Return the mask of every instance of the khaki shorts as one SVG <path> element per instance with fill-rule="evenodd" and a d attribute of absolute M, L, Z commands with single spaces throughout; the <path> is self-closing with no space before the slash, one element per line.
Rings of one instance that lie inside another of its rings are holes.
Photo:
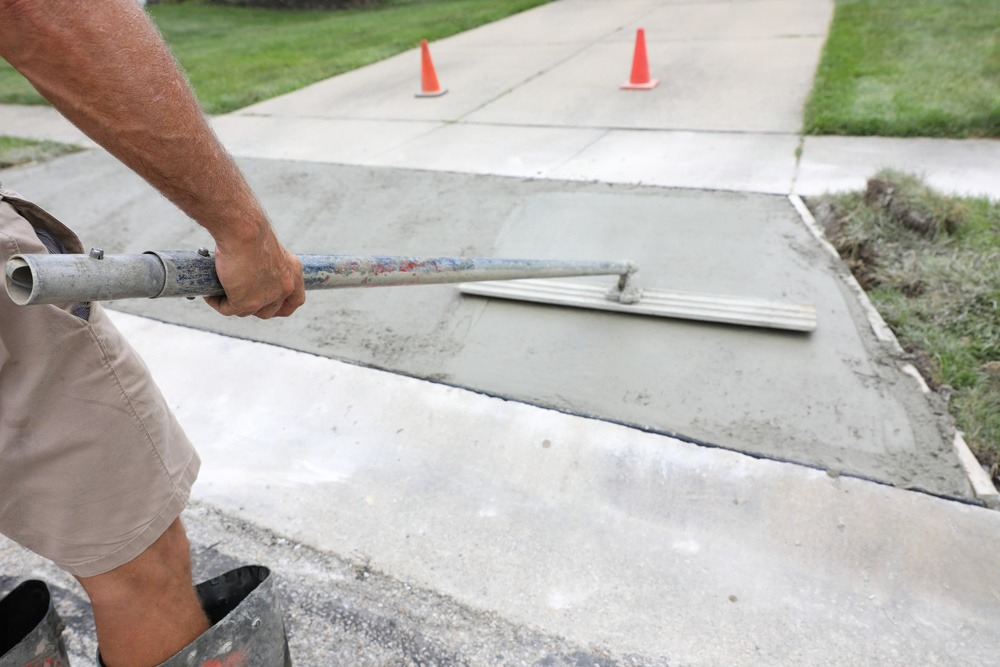
<path fill-rule="evenodd" d="M 145 365 L 112 324 L 98 304 L 15 306 L 0 286 L 0 532 L 79 577 L 102 574 L 135 558 L 162 534 L 184 508 L 199 467 L 199 459 L 152 380 Z M 12 254 L 56 252 L 83 253 L 79 239 L 67 228 L 33 204 L 0 189 L 0 272 Z"/>

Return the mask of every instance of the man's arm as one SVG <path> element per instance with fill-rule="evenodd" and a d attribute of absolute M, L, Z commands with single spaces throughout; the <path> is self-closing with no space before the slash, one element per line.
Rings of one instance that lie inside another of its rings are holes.
<path fill-rule="evenodd" d="M 305 300 L 300 262 L 278 242 L 264 211 L 239 170 L 212 132 L 186 81 L 156 29 L 135 0 L 0 0 L 0 55 L 25 76 L 47 100 L 80 129 L 141 176 L 212 234 L 216 244 L 216 267 L 227 296 L 206 299 L 216 310 L 225 315 L 289 316 Z"/>

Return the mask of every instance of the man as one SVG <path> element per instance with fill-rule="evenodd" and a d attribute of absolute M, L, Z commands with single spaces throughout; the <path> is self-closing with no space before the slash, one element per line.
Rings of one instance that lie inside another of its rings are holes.
<path fill-rule="evenodd" d="M 0 531 L 50 559 L 76 576 L 92 602 L 101 655 L 107 667 L 159 665 L 205 631 L 209 624 L 193 591 L 188 543 L 179 516 L 197 472 L 199 460 L 135 356 L 96 305 L 15 307 L 0 289 Z M 212 235 L 216 244 L 216 268 L 227 295 L 205 299 L 220 314 L 266 318 L 288 316 L 305 301 L 300 263 L 281 246 L 252 190 L 212 133 L 187 84 L 154 26 L 135 0 L 0 0 L 0 54 L 69 120 L 141 176 Z M 6 190 L 0 203 L 0 262 L 16 252 L 82 252 L 77 237 L 39 208 Z"/>

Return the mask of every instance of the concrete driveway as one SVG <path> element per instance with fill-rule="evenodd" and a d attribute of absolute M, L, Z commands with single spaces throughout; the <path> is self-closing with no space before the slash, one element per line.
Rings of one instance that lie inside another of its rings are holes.
<path fill-rule="evenodd" d="M 431 45 L 447 96 L 416 100 L 417 60 L 414 51 L 215 120 L 292 248 L 299 252 L 634 257 L 648 286 L 816 303 L 820 326 L 808 335 L 496 302 L 437 287 L 313 293 L 300 315 L 286 322 L 221 321 L 199 302 L 116 302 L 113 316 L 145 358 L 205 460 L 187 518 L 199 572 L 208 576 L 238 562 L 264 562 L 277 573 L 297 665 L 987 664 L 995 658 L 994 629 L 1000 619 L 1000 514 L 975 505 L 953 453 L 945 407 L 908 375 L 902 358 L 788 197 L 830 183 L 862 183 L 868 164 L 835 145 L 811 166 L 811 140 L 799 137 L 798 120 L 833 8 L 828 0 L 708 2 L 561 0 Z M 0 174 L 4 183 L 37 200 L 109 253 L 206 246 L 208 237 L 103 153 L 94 151 Z M 89 664 L 95 647 L 76 583 L 9 542 L 1 542 L 1 588 L 29 575 L 56 582 L 76 664 Z M 986 156 L 952 181 L 979 184 L 999 162 L 995 143 L 962 143 L 957 152 L 886 151 L 863 139 L 868 154 L 947 164 L 974 149 Z M 637 27 L 645 27 L 658 89 L 624 92 Z"/>

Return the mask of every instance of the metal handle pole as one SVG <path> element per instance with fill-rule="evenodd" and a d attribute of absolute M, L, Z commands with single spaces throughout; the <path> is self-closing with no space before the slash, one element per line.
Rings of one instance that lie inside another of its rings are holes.
<path fill-rule="evenodd" d="M 12 256 L 5 268 L 7 289 L 13 301 L 19 305 L 71 303 L 131 298 L 190 297 L 224 294 L 216 274 L 213 254 L 204 249 L 197 252 L 177 251 L 157 251 L 136 255 L 105 255 L 95 248 L 90 255 L 65 255 L 25 254 Z M 622 283 L 638 269 L 634 262 L 499 259 L 454 257 L 426 258 L 406 257 L 335 255 L 297 255 L 302 263 L 306 290 L 357 287 L 394 286 L 598 275 L 619 275 Z"/>

